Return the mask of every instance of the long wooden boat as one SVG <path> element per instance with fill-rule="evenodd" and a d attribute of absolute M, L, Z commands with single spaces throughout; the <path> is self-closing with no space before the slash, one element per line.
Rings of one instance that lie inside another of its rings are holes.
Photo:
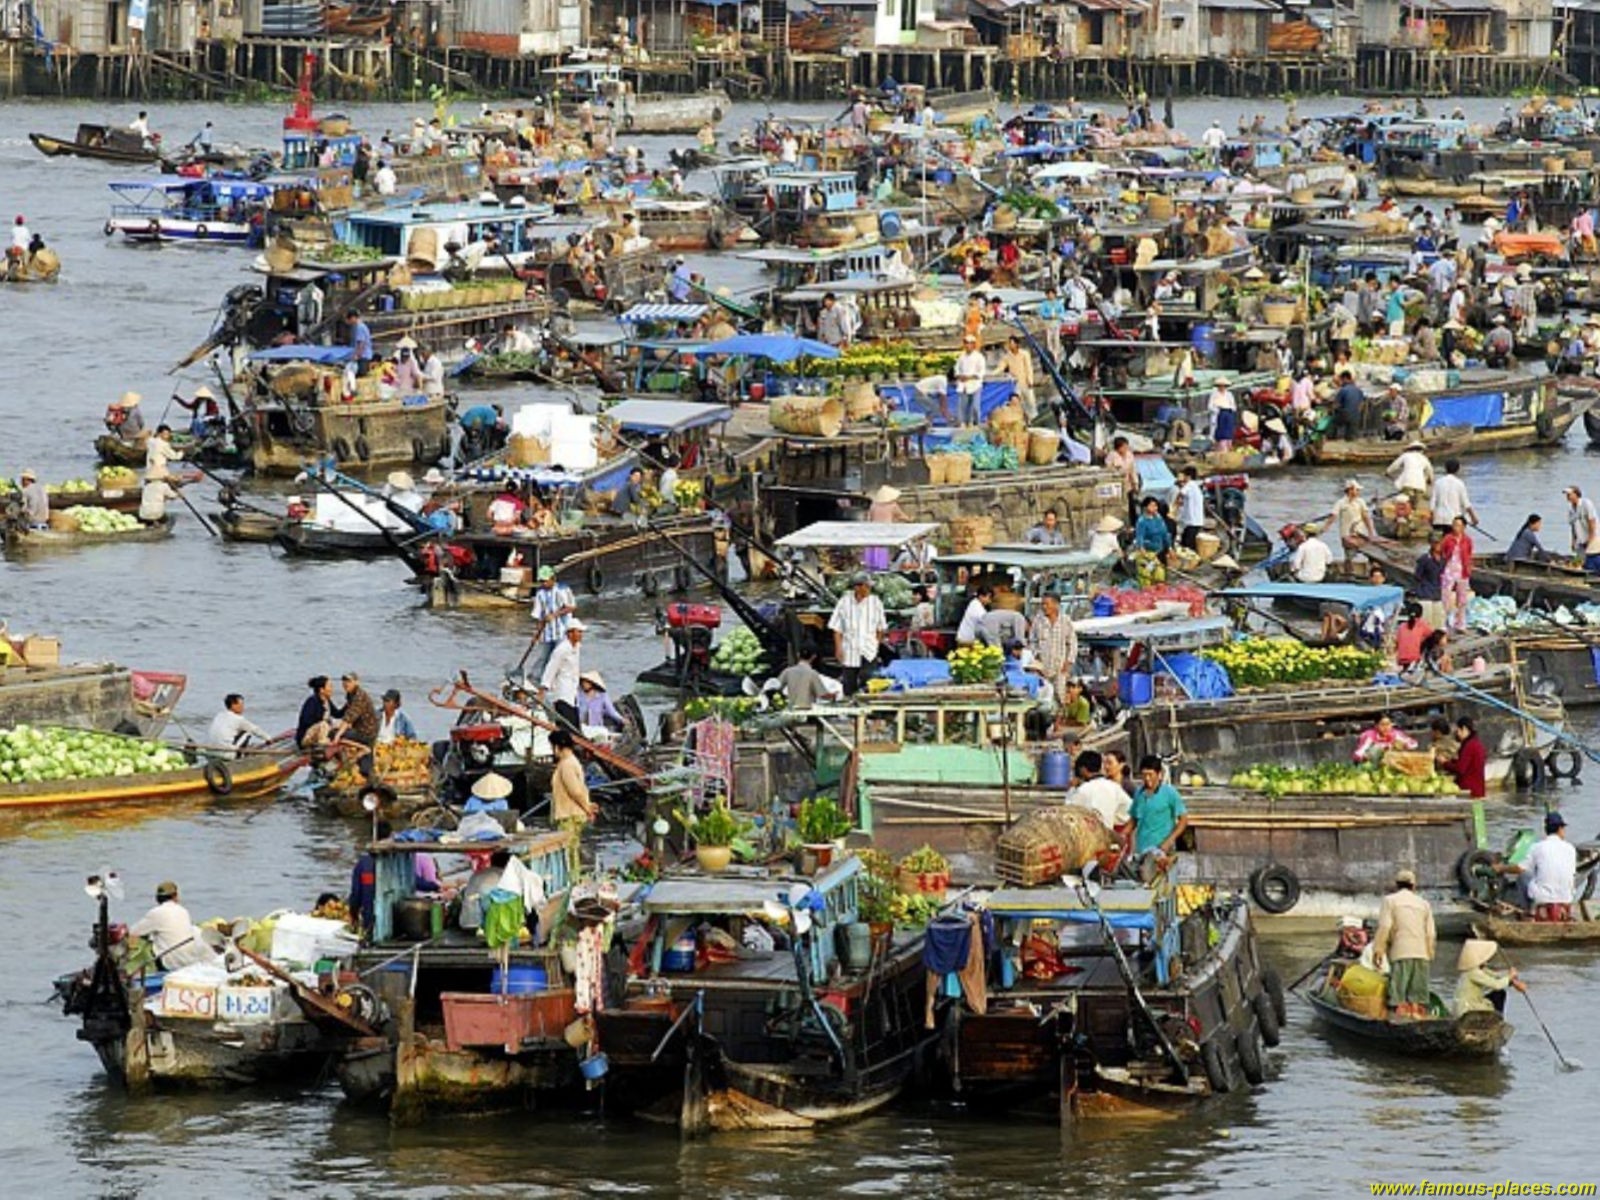
<path fill-rule="evenodd" d="M 29 141 L 43 154 L 49 157 L 74 156 L 123 163 L 153 163 L 161 160 L 160 150 L 149 148 L 142 137 L 133 131 L 82 122 L 71 140 L 38 133 L 29 133 Z"/>
<path fill-rule="evenodd" d="M 1345 963 L 1333 963 L 1320 986 L 1305 995 L 1318 1017 L 1333 1030 L 1361 1041 L 1373 1049 L 1404 1056 L 1479 1058 L 1496 1056 L 1515 1030 L 1500 1014 L 1475 1012 L 1456 1017 L 1442 1017 L 1418 1020 L 1376 1019 L 1346 1008 L 1338 1002 L 1335 991 Z"/>
<path fill-rule="evenodd" d="M 1525 560 L 1508 561 L 1502 551 L 1474 555 L 1471 585 L 1474 592 L 1485 596 L 1508 595 L 1521 605 L 1568 606 L 1590 602 L 1600 597 L 1595 577 L 1566 562 L 1539 563 Z M 1381 564 L 1391 581 L 1407 587 L 1414 583 L 1416 558 L 1421 554 L 1416 545 L 1389 545 L 1370 543 L 1362 549 L 1370 559 Z"/>
<path fill-rule="evenodd" d="M 23 723 L 75 727 L 106 732 L 130 729 L 140 737 L 153 738 L 161 733 L 184 692 L 187 680 L 182 674 L 140 671 L 109 663 L 74 663 L 58 665 L 12 666 L 0 672 L 0 729 Z"/>
<path fill-rule="evenodd" d="M 185 461 L 216 468 L 236 468 L 245 466 L 249 456 L 236 446 L 213 440 L 197 443 L 187 434 L 173 434 L 173 444 L 183 453 Z M 130 442 L 110 433 L 95 438 L 94 447 L 100 463 L 110 466 L 121 466 L 142 470 L 145 466 L 147 451 L 144 441 Z"/>
<path fill-rule="evenodd" d="M 923 934 L 902 932 L 877 940 L 866 962 L 845 960 L 835 933 L 857 920 L 862 867 L 856 856 L 846 856 L 809 879 L 791 877 L 667 876 L 655 884 L 641 905 L 648 922 L 633 955 L 638 962 L 622 995 L 611 1000 L 595 1017 L 598 1039 L 609 1060 L 608 1107 L 678 1126 L 684 1137 L 715 1131 L 802 1130 L 864 1117 L 898 1098 L 935 1035 L 924 1023 Z M 794 936 L 793 947 L 742 955 L 736 960 L 697 967 L 666 934 L 684 924 L 722 924 L 768 905 L 784 910 L 804 894 L 825 900 L 812 911 L 812 926 Z"/>
<path fill-rule="evenodd" d="M 171 537 L 175 518 L 170 513 L 163 521 L 122 532 L 97 533 L 80 530 L 28 529 L 15 524 L 8 525 L 5 532 L 5 545 L 7 554 L 70 550 L 88 546 L 129 543 L 145 543 L 165 540 Z"/>
<path fill-rule="evenodd" d="M 287 518 L 268 513 L 235 507 L 229 507 L 212 518 L 225 541 L 255 544 L 271 544 L 276 542 Z"/>
<path fill-rule="evenodd" d="M 251 759 L 201 762 L 197 759 L 192 767 L 177 771 L 26 784 L 0 784 L 0 808 L 42 808 L 74 805 L 95 806 L 137 802 L 178 802 L 207 798 L 226 798 L 230 800 L 257 800 L 273 795 L 304 761 L 301 757 L 258 756 Z"/>
<path fill-rule="evenodd" d="M 1548 405 L 1538 421 L 1489 428 L 1452 427 L 1424 431 L 1422 438 L 1432 456 L 1490 453 L 1510 450 L 1559 445 L 1565 438 L 1569 429 L 1588 408 L 1588 401 L 1557 401 Z M 1307 459 L 1315 465 L 1380 467 L 1388 465 L 1399 452 L 1399 443 L 1379 438 L 1356 439 L 1325 439 L 1308 443 L 1304 449 Z"/>
<path fill-rule="evenodd" d="M 1600 920 L 1577 920 L 1566 922 L 1544 922 L 1493 915 L 1484 915 L 1473 922 L 1474 936 L 1495 941 L 1502 945 L 1516 947 L 1600 943 Z"/>

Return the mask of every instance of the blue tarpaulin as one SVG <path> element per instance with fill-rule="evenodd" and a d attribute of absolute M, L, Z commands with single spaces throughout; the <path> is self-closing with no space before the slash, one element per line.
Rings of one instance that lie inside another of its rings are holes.
<path fill-rule="evenodd" d="M 1456 427 L 1499 427 L 1503 420 L 1504 392 L 1492 392 L 1469 395 L 1434 398 L 1429 400 L 1430 411 L 1423 428 Z"/>
<path fill-rule="evenodd" d="M 327 346 L 292 344 L 255 351 L 249 355 L 250 361 L 275 362 L 287 362 L 302 361 L 320 364 L 341 364 L 352 358 L 353 350 L 351 346 Z"/>
<path fill-rule="evenodd" d="M 920 414 L 935 418 L 940 416 L 941 410 L 937 393 L 931 398 L 923 396 L 914 384 L 898 384 L 879 388 L 879 393 L 891 410 Z M 1016 390 L 1015 379 L 1004 377 L 985 381 L 980 396 L 980 412 L 984 421 L 996 409 L 1009 402 Z M 946 400 L 952 415 L 958 411 L 958 401 L 954 384 L 950 383 L 946 393 Z"/>
<path fill-rule="evenodd" d="M 736 355 L 765 358 L 778 362 L 789 362 L 801 356 L 835 360 L 841 356 L 841 350 L 822 342 L 792 334 L 745 334 L 702 345 L 688 352 L 697 358 L 719 355 Z"/>
<path fill-rule="evenodd" d="M 949 684 L 952 678 L 948 662 L 940 659 L 899 659 L 887 664 L 879 674 L 893 681 L 893 690 L 900 691 Z"/>
<path fill-rule="evenodd" d="M 1208 700 L 1225 698 L 1235 694 L 1228 672 L 1219 664 L 1191 653 L 1158 654 L 1151 672 L 1169 674 L 1180 682 L 1188 696 L 1197 700 Z"/>

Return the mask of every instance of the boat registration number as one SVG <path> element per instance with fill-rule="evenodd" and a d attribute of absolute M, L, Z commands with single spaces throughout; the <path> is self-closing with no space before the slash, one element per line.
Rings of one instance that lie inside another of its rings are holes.
<path fill-rule="evenodd" d="M 212 1020 L 216 1018 L 218 1005 L 218 989 L 213 986 L 178 984 L 169 982 L 164 985 L 162 993 L 162 1013 L 169 1017 Z"/>
<path fill-rule="evenodd" d="M 274 1010 L 274 988 L 265 988 L 224 987 L 220 995 L 220 1020 L 238 1023 L 271 1021 Z"/>

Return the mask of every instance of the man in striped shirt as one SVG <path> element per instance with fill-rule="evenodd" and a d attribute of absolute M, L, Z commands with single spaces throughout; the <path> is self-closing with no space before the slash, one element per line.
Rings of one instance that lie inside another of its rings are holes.
<path fill-rule="evenodd" d="M 876 661 L 880 638 L 887 628 L 885 612 L 881 600 L 871 592 L 870 578 L 864 571 L 853 576 L 851 590 L 840 598 L 831 616 L 828 628 L 833 631 L 835 656 L 842 668 L 842 682 L 846 695 L 853 695 L 859 690 L 864 671 L 870 670 Z"/>
<path fill-rule="evenodd" d="M 1041 673 L 1052 686 L 1055 696 L 1059 698 L 1066 695 L 1066 683 L 1072 674 L 1078 650 L 1076 634 L 1072 621 L 1062 610 L 1060 598 L 1052 593 L 1043 597 L 1041 610 L 1034 618 L 1029 629 L 1029 644 Z"/>
<path fill-rule="evenodd" d="M 531 615 L 536 625 L 534 636 L 537 640 L 528 662 L 526 675 L 530 678 L 539 678 L 556 646 L 562 642 L 575 612 L 575 598 L 570 588 L 556 581 L 556 570 L 550 566 L 541 566 L 537 576 L 539 586 L 535 590 L 532 602 Z"/>

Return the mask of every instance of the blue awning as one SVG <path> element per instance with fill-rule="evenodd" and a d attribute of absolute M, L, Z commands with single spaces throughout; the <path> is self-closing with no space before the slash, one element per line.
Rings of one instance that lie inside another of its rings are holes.
<path fill-rule="evenodd" d="M 353 348 L 349 346 L 327 346 L 292 344 L 255 351 L 248 356 L 251 361 L 268 362 L 292 362 L 301 361 L 327 365 L 343 364 L 353 356 Z"/>
<path fill-rule="evenodd" d="M 777 362 L 789 362 L 802 356 L 826 359 L 835 359 L 841 357 L 841 350 L 813 339 L 782 333 L 740 335 L 703 345 L 692 351 L 697 358 L 721 355 L 734 355 L 765 358 Z"/>
<path fill-rule="evenodd" d="M 1344 604 L 1356 612 L 1399 604 L 1405 595 L 1402 588 L 1393 584 L 1375 585 L 1332 583 L 1300 583 L 1289 580 L 1223 590 L 1215 594 L 1223 597 L 1243 599 L 1293 599 L 1317 603 Z"/>

